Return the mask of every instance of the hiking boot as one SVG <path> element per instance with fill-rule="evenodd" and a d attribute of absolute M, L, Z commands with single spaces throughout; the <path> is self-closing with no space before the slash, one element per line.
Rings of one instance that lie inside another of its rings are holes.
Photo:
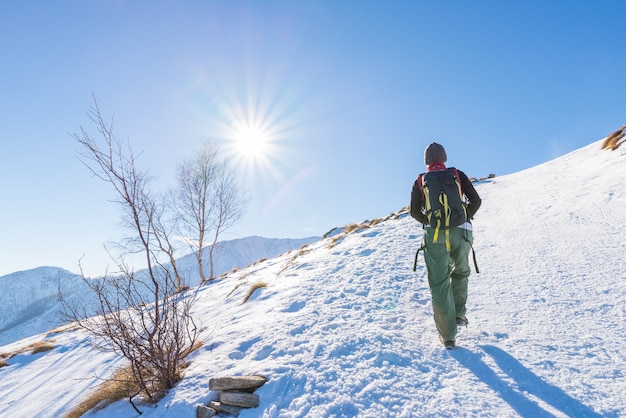
<path fill-rule="evenodd" d="M 456 320 L 456 325 L 459 326 L 465 326 L 467 327 L 469 322 L 467 318 L 468 317 L 463 316 L 461 317 L 457 317 Z"/>
<path fill-rule="evenodd" d="M 455 341 L 451 340 L 452 341 L 444 341 L 444 345 L 446 349 L 450 350 L 455 348 Z"/>
<path fill-rule="evenodd" d="M 440 340 L 444 345 L 446 349 L 450 350 L 455 348 L 455 341 L 453 340 L 446 340 L 444 341 L 443 337 L 439 336 Z"/>

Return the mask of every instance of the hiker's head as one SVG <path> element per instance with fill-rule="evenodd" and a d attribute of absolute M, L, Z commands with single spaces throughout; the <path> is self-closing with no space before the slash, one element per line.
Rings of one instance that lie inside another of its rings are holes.
<path fill-rule="evenodd" d="M 447 156 L 444 147 L 437 143 L 433 142 L 427 146 L 424 152 L 424 161 L 427 166 L 437 162 L 441 163 L 445 163 L 447 160 Z"/>

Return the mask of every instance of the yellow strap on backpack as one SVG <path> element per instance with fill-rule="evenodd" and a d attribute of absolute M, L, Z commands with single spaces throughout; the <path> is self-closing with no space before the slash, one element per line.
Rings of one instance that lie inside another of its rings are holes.
<path fill-rule="evenodd" d="M 443 193 L 443 191 L 440 195 L 439 200 L 442 205 L 444 209 L 444 217 L 445 221 L 444 226 L 445 226 L 446 246 L 447 252 L 451 251 L 450 238 L 449 232 L 450 226 L 450 222 L 451 210 L 449 206 L 447 194 Z"/>
<path fill-rule="evenodd" d="M 448 252 L 452 249 L 451 248 L 449 237 L 450 212 L 447 195 L 442 192 L 439 197 L 439 200 L 442 205 L 444 209 L 443 217 L 440 211 L 432 212 L 429 196 L 429 191 L 428 187 L 423 187 L 425 207 L 429 222 L 431 222 L 432 215 L 437 218 L 437 224 L 434 231 L 433 238 L 433 243 L 437 243 L 441 226 L 442 217 L 445 221 L 446 248 Z"/>
<path fill-rule="evenodd" d="M 431 213 L 431 209 L 429 195 L 429 188 L 427 187 L 422 188 L 424 195 L 424 200 L 426 213 L 428 217 L 429 223 L 430 221 Z"/>

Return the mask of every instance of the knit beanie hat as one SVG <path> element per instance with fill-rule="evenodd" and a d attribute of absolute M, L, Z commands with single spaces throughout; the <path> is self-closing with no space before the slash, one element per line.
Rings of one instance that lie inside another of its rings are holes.
<path fill-rule="evenodd" d="M 430 165 L 436 162 L 440 162 L 443 163 L 447 161 L 447 156 L 445 150 L 443 146 L 434 142 L 427 146 L 424 152 L 424 161 L 426 165 Z"/>

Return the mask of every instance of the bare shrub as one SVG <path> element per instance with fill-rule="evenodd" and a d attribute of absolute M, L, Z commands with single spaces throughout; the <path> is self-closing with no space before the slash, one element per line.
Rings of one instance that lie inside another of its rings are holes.
<path fill-rule="evenodd" d="M 110 404 L 127 398 L 132 399 L 141 389 L 133 377 L 133 372 L 130 366 L 126 366 L 117 370 L 109 379 L 103 381 L 98 386 L 97 390 L 68 413 L 64 418 L 79 418 L 89 411 L 93 410 L 96 411 L 103 409 Z M 202 342 L 198 341 L 186 352 L 182 354 L 185 357 L 202 346 Z"/>
<path fill-rule="evenodd" d="M 97 299 L 96 316 L 89 316 L 85 309 L 69 303 L 60 295 L 67 317 L 103 342 L 100 347 L 106 350 L 111 350 L 127 359 L 132 377 L 139 389 L 130 399 L 139 394 L 151 402 L 155 402 L 180 379 L 184 353 L 189 351 L 198 338 L 198 330 L 190 313 L 195 294 L 184 291 L 185 287 L 176 265 L 175 248 L 170 238 L 172 229 L 162 198 L 151 194 L 148 175 L 139 170 L 130 145 L 119 142 L 113 132 L 113 123 L 105 122 L 96 102 L 88 114 L 103 139 L 102 146 L 81 126 L 81 133 L 72 135 L 83 148 L 81 159 L 93 174 L 113 187 L 117 196 L 116 202 L 123 210 L 123 219 L 130 233 L 124 247 L 128 253 L 142 254 L 147 267 L 138 273 L 126 263 L 124 256 L 111 257 L 118 270 L 115 275 L 107 274 L 101 279 L 87 279 L 83 273 L 83 279 Z"/>
<path fill-rule="evenodd" d="M 132 396 L 140 395 L 150 402 L 157 402 L 167 390 L 172 388 L 182 377 L 182 370 L 185 366 L 183 359 L 196 343 L 198 338 L 198 331 L 190 312 L 194 296 L 190 291 L 177 292 L 173 282 L 163 281 L 156 288 L 150 286 L 150 281 L 140 277 L 121 276 L 85 280 L 98 299 L 97 316 L 85 316 L 84 312 L 65 304 L 66 311 L 73 320 L 92 335 L 103 341 L 98 348 L 115 352 L 128 360 L 133 380 L 139 389 Z"/>

